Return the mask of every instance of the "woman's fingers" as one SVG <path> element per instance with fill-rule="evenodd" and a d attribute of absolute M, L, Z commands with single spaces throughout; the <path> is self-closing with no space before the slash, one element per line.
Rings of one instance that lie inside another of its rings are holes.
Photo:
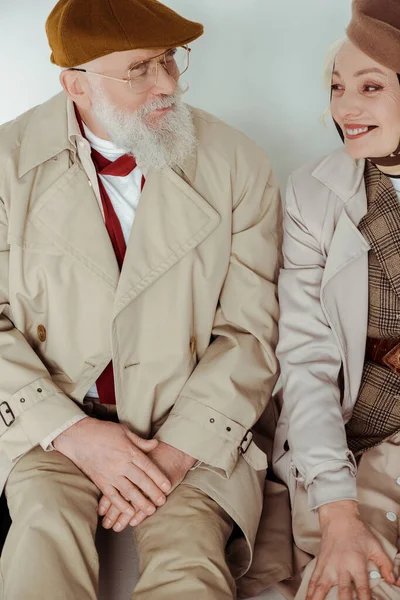
<path fill-rule="evenodd" d="M 319 580 L 320 574 L 319 566 L 317 561 L 317 564 L 309 583 L 307 591 L 306 600 L 312 600 L 313 597 Z"/>
<path fill-rule="evenodd" d="M 380 572 L 383 578 L 391 585 L 395 585 L 396 581 L 393 571 L 393 563 L 386 553 L 383 549 L 380 543 L 377 540 L 378 548 L 368 558 L 376 565 Z"/>
<path fill-rule="evenodd" d="M 356 594 L 358 600 L 371 600 L 371 593 L 368 574 L 367 565 L 363 563 L 363 565 L 353 569 L 352 577 Z"/>
<path fill-rule="evenodd" d="M 312 596 L 306 596 L 312 600 L 325 600 L 326 597 L 331 588 L 332 587 L 333 587 L 332 583 L 328 582 L 327 580 L 321 579 L 315 584 Z"/>
<path fill-rule="evenodd" d="M 339 600 L 353 600 L 353 589 L 352 580 L 349 572 L 345 571 L 340 575 L 338 589 L 338 596 Z"/>

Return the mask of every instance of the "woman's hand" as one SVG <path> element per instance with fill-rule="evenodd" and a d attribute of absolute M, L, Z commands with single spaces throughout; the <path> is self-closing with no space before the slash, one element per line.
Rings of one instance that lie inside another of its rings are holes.
<path fill-rule="evenodd" d="M 331 588 L 335 586 L 339 587 L 339 600 L 352 600 L 355 591 L 359 600 L 371 600 L 368 569 L 368 562 L 372 561 L 380 571 L 382 577 L 391 585 L 395 585 L 396 581 L 393 572 L 393 563 L 384 551 L 380 543 L 361 519 L 356 501 L 345 500 L 328 504 L 320 507 L 318 511 L 322 536 L 320 551 L 315 569 L 308 588 L 307 600 L 324 600 Z"/>

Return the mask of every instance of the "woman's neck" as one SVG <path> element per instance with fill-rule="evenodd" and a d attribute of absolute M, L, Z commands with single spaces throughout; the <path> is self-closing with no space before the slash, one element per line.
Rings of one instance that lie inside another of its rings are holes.
<path fill-rule="evenodd" d="M 388 166 L 382 166 L 376 165 L 379 170 L 384 174 L 390 177 L 400 177 L 400 165 Z"/>

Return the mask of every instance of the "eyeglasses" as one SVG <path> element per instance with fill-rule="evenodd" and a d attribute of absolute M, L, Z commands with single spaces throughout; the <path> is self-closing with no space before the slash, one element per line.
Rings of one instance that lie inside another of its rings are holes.
<path fill-rule="evenodd" d="M 79 68 L 71 68 L 67 70 L 83 72 L 89 75 L 93 75 L 120 82 L 127 83 L 135 94 L 141 94 L 148 91 L 158 84 L 159 66 L 160 64 L 170 76 L 177 81 L 183 73 L 185 73 L 189 67 L 190 54 L 191 50 L 187 45 L 182 47 L 172 48 L 161 54 L 144 61 L 137 62 L 130 67 L 126 78 L 118 78 L 98 73 L 92 72 Z"/>

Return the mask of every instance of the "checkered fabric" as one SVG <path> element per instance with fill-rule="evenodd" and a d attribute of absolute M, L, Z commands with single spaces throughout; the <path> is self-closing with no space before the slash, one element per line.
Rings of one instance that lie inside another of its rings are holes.
<path fill-rule="evenodd" d="M 369 305 L 368 336 L 375 338 L 400 338 L 400 202 L 389 178 L 382 174 L 377 167 L 367 162 L 365 173 L 365 180 L 368 202 L 368 211 L 359 224 L 359 230 L 371 246 L 369 254 Z M 358 398 L 351 419 L 347 425 L 347 433 L 349 448 L 357 455 L 368 449 L 381 443 L 400 429 L 400 377 L 387 367 L 366 359 Z"/>

